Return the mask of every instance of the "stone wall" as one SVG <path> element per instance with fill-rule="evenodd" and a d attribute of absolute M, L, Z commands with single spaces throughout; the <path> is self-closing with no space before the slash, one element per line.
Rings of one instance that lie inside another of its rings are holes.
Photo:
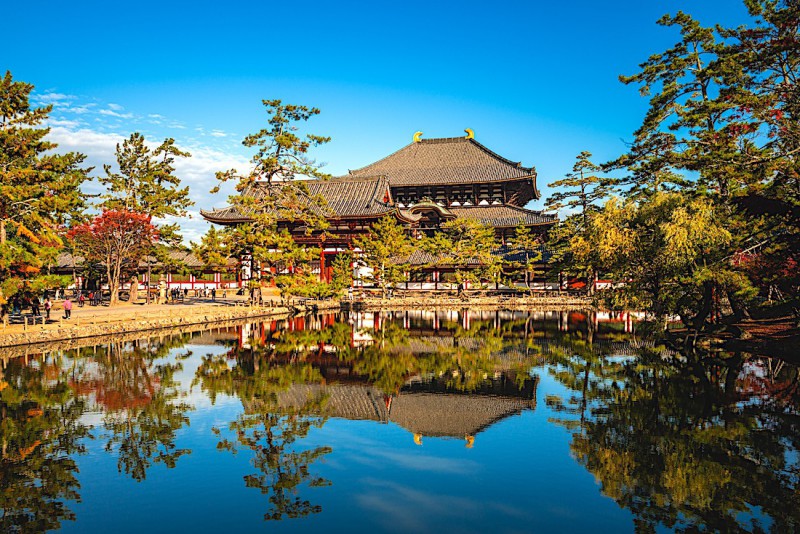
<path fill-rule="evenodd" d="M 206 325 L 216 325 L 221 322 L 275 318 L 333 308 L 338 310 L 340 306 L 338 301 L 307 301 L 301 304 L 290 307 L 208 306 L 193 306 L 160 313 L 150 313 L 140 310 L 134 312 L 103 315 L 88 319 L 41 326 L 28 326 L 26 331 L 0 334 L 0 348 L 11 347 L 23 347 L 45 343 L 57 343 L 63 347 L 70 341 L 138 333 L 160 331 L 167 329 L 176 329 L 184 331 L 193 331 L 191 327 Z M 1 350 L 0 357 L 13 357 L 13 351 Z M 29 347 L 22 353 L 30 353 Z M 102 339 L 94 343 L 103 343 Z"/>

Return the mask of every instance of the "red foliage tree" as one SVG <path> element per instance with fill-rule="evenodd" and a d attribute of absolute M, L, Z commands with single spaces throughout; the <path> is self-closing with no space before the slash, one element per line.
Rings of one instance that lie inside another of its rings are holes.
<path fill-rule="evenodd" d="M 99 262 L 105 266 L 112 306 L 118 303 L 118 293 L 123 275 L 130 270 L 134 270 L 140 260 L 151 248 L 158 237 L 158 231 L 148 215 L 120 209 L 121 210 L 106 210 L 89 223 L 78 225 L 71 229 L 68 235 L 84 253 L 87 260 Z"/>

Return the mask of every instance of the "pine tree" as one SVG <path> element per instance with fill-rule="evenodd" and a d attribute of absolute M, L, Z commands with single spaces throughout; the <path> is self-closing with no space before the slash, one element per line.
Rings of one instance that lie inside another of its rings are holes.
<path fill-rule="evenodd" d="M 268 116 L 267 127 L 244 138 L 243 145 L 257 150 L 251 160 L 252 166 L 248 173 L 242 175 L 235 169 L 217 173 L 218 182 L 236 181 L 236 189 L 240 194 L 230 197 L 230 203 L 240 213 L 245 214 L 249 220 L 226 234 L 231 254 L 248 260 L 255 279 L 267 273 L 266 268 L 300 268 L 299 271 L 310 271 L 309 262 L 320 253 L 312 247 L 297 247 L 289 234 L 285 223 L 303 225 L 307 236 L 321 237 L 327 227 L 326 216 L 329 212 L 322 197 L 311 195 L 302 178 L 326 179 L 330 176 L 320 170 L 322 166 L 308 156 L 310 149 L 329 142 L 330 138 L 314 134 L 298 135 L 299 126 L 320 113 L 320 109 L 299 105 L 285 104 L 280 100 L 262 100 Z M 298 284 L 291 284 L 292 288 L 299 290 Z M 219 191 L 219 184 L 212 192 Z"/>
<path fill-rule="evenodd" d="M 43 266 L 54 261 L 63 244 L 61 234 L 64 227 L 80 216 L 84 206 L 84 196 L 80 189 L 91 169 L 80 167 L 86 156 L 78 153 L 59 154 L 54 152 L 58 145 L 46 140 L 50 129 L 42 126 L 53 106 L 33 108 L 30 103 L 31 84 L 14 80 L 9 71 L 0 80 L 0 279 L 6 280 L 13 276 L 27 281 L 36 277 Z"/>
<path fill-rule="evenodd" d="M 613 186 L 617 183 L 616 179 L 599 176 L 603 171 L 602 167 L 591 161 L 592 153 L 583 150 L 577 157 L 572 171 L 563 179 L 553 182 L 548 186 L 559 189 L 547 199 L 547 210 L 567 210 L 566 215 L 549 236 L 549 245 L 553 252 L 551 263 L 557 271 L 584 275 L 587 280 L 587 288 L 593 288 L 594 275 L 601 266 L 595 255 L 585 253 L 585 247 L 592 219 L 600 210 L 599 202 L 607 198 Z"/>
<path fill-rule="evenodd" d="M 180 178 L 175 175 L 175 159 L 179 157 L 191 157 L 190 153 L 178 149 L 173 138 L 166 138 L 159 146 L 152 150 L 147 146 L 144 136 L 137 132 L 116 146 L 117 173 L 109 164 L 104 165 L 105 176 L 100 177 L 99 182 L 108 188 L 100 207 L 109 210 L 124 210 L 146 215 L 158 225 L 158 242 L 145 254 L 148 264 L 148 282 L 151 277 L 150 272 L 153 258 L 159 263 L 165 271 L 177 269 L 183 266 L 170 255 L 170 251 L 180 245 L 182 239 L 179 233 L 179 224 L 164 224 L 166 217 L 183 217 L 193 203 L 190 199 L 188 186 L 180 188 Z M 150 293 L 148 289 L 146 301 L 150 302 Z"/>
<path fill-rule="evenodd" d="M 353 245 L 358 251 L 358 258 L 372 270 L 373 281 L 381 288 L 384 299 L 387 295 L 388 290 L 392 285 L 403 281 L 407 267 L 407 260 L 414 248 L 406 231 L 393 216 L 385 216 L 372 226 L 369 232 L 354 239 Z"/>

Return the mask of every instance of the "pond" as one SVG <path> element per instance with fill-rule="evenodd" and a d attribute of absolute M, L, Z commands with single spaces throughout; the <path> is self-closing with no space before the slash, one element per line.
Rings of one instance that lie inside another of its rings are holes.
<path fill-rule="evenodd" d="M 317 315 L 173 336 L 146 338 L 4 360 L 0 383 L 0 439 L 2 443 L 0 525 L 3 532 L 163 532 L 321 531 L 332 532 L 603 532 L 696 530 L 792 532 L 800 528 L 800 416 L 800 375 L 796 367 L 778 359 L 744 354 L 714 353 L 680 354 L 638 338 L 631 315 L 572 312 L 399 311 Z"/>

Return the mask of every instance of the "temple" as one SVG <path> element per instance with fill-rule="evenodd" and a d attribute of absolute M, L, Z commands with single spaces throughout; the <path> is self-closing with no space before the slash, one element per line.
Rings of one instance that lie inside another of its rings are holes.
<path fill-rule="evenodd" d="M 338 252 L 352 247 L 352 241 L 359 234 L 365 232 L 381 217 L 392 214 L 414 235 L 435 233 L 445 221 L 460 218 L 471 219 L 494 228 L 501 249 L 512 241 L 516 227 L 521 224 L 534 230 L 544 238 L 547 229 L 556 221 L 556 217 L 524 208 L 527 203 L 540 197 L 536 184 L 536 170 L 500 156 L 475 140 L 470 129 L 465 137 L 423 139 L 420 132 L 414 135 L 412 143 L 382 159 L 343 176 L 324 181 L 314 180 L 300 180 L 305 191 L 300 195 L 285 192 L 284 183 L 256 182 L 243 193 L 257 200 L 270 199 L 282 227 L 287 228 L 298 242 L 316 245 L 323 250 L 318 271 L 323 279 L 329 276 L 331 258 Z M 308 233 L 303 222 L 284 219 L 280 216 L 281 195 L 292 195 L 291 202 L 305 199 L 311 209 L 319 209 L 330 225 L 326 233 Z M 223 225 L 234 225 L 249 221 L 249 214 L 240 212 L 235 206 L 200 212 L 210 222 Z M 438 287 L 442 272 L 427 272 L 416 284 L 433 283 Z M 325 199 L 326 208 L 310 207 L 311 198 Z"/>

